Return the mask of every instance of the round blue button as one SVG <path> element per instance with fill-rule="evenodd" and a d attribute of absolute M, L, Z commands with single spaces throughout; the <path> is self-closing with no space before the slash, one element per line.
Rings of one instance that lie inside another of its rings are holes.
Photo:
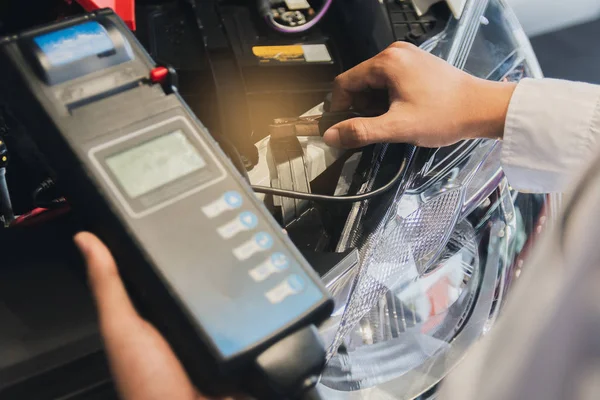
<path fill-rule="evenodd" d="M 296 293 L 297 293 L 303 290 L 304 286 L 304 284 L 303 280 L 299 276 L 294 274 L 294 275 L 289 276 L 287 281 L 290 288 Z"/>
<path fill-rule="evenodd" d="M 254 213 L 247 211 L 243 212 L 239 215 L 239 219 L 242 225 L 247 229 L 253 229 L 257 226 L 258 222 L 258 218 L 257 217 Z"/>
<path fill-rule="evenodd" d="M 229 191 L 224 194 L 224 200 L 229 207 L 234 208 L 239 208 L 242 204 L 243 200 L 241 195 L 237 192 L 235 191 Z"/>
<path fill-rule="evenodd" d="M 282 270 L 286 269 L 289 265 L 289 261 L 288 258 L 282 253 L 278 252 L 273 254 L 272 254 L 270 258 L 271 264 L 278 270 Z"/>
<path fill-rule="evenodd" d="M 262 249 L 266 250 L 272 247 L 273 243 L 273 239 L 272 238 L 269 234 L 264 232 L 259 232 L 261 233 L 256 234 L 254 238 L 257 245 Z"/>

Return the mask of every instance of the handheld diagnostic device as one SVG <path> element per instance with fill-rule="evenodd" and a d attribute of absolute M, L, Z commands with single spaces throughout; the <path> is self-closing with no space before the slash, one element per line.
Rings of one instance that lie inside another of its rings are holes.
<path fill-rule="evenodd" d="M 174 89 L 171 69 L 157 66 L 120 19 L 111 10 L 103 10 L 0 40 L 1 98 L 19 118 L 58 179 L 71 204 L 112 249 L 134 301 L 167 338 L 199 389 L 213 396 L 226 393 L 233 388 L 254 386 L 259 398 L 294 398 L 292 385 L 319 373 L 325 358 L 313 327 L 328 317 L 333 303 L 316 275 L 264 207 L 255 198 L 251 190 Z M 312 365 L 301 372 L 303 363 Z M 311 356 L 306 344 L 315 349 Z M 285 361 L 294 365 L 278 365 Z"/>

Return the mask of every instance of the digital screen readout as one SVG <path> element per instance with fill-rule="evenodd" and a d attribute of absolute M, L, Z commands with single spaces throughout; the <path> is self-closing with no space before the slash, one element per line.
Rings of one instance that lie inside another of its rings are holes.
<path fill-rule="evenodd" d="M 205 167 L 206 163 L 196 148 L 188 139 L 181 129 L 171 133 L 163 135 L 114 155 L 109 156 L 105 160 L 106 164 L 117 179 L 129 197 L 136 198 Z"/>

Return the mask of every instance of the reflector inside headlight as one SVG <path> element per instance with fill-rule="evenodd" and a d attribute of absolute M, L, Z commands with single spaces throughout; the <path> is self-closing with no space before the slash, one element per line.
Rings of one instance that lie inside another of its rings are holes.
<path fill-rule="evenodd" d="M 402 281 L 393 286 L 344 338 L 344 346 L 330 362 L 321 383 L 338 390 L 355 390 L 383 383 L 417 369 L 437 353 L 448 350 L 450 340 L 461 326 L 474 300 L 478 282 L 479 260 L 474 229 L 466 221 L 457 227 L 435 269 L 424 275 L 415 268 L 407 268 Z"/>

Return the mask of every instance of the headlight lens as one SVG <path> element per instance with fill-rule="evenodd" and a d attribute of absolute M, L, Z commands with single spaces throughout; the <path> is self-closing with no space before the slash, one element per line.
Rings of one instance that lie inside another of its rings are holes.
<path fill-rule="evenodd" d="M 399 387 L 396 398 L 414 398 L 442 379 L 448 366 L 449 354 L 456 358 L 460 353 L 453 343 L 469 324 L 469 339 L 463 338 L 462 352 L 478 337 L 472 332 L 482 332 L 492 313 L 492 304 L 500 299 L 506 266 L 501 258 L 490 256 L 491 252 L 506 252 L 512 238 L 510 224 L 515 222 L 510 195 L 505 184 L 499 190 L 497 182 L 487 186 L 486 200 L 490 198 L 490 191 L 496 191 L 495 199 L 474 206 L 469 203 L 496 171 L 485 166 L 495 164 L 488 159 L 499 156 L 496 148 L 500 145 L 493 141 L 476 141 L 462 146 L 462 152 L 451 159 L 453 165 L 434 165 L 429 172 L 415 178 L 407 191 L 396 195 L 382 225 L 375 232 L 362 246 L 363 259 L 354 279 L 337 280 L 330 288 L 340 307 L 322 330 L 323 337 L 331 346 L 330 361 L 321 381 L 322 385 L 336 393 L 366 389 L 381 390 L 380 385 L 392 382 Z M 493 249 L 480 248 L 493 237 Z M 476 306 L 480 310 L 475 322 L 470 318 Z M 438 363 L 437 371 L 430 368 Z M 483 281 L 488 289 L 482 290 Z"/>
<path fill-rule="evenodd" d="M 387 211 L 368 235 L 355 232 L 368 212 L 368 206 L 357 207 L 351 213 L 338 251 L 357 245 L 361 256 L 361 265 L 331 280 L 330 289 L 336 300 L 336 311 L 321 331 L 324 340 L 330 345 L 328 365 L 322 377 L 320 389 L 326 399 L 413 399 L 436 385 L 463 356 L 466 349 L 488 330 L 496 317 L 514 256 L 517 221 L 512 196 L 500 168 L 501 143 L 478 139 L 439 149 L 427 158 L 404 191 L 400 191 L 390 198 Z M 426 45 L 433 53 L 453 60 L 456 65 L 478 76 L 490 79 L 517 81 L 526 76 L 540 76 L 539 68 L 530 47 L 514 17 L 501 0 L 483 1 L 471 0 L 461 21 L 452 21 L 445 32 Z M 373 183 L 371 176 L 364 185 L 366 190 Z M 387 147 L 381 146 L 378 154 L 384 154 Z M 374 162 L 381 160 L 375 153 Z"/>

